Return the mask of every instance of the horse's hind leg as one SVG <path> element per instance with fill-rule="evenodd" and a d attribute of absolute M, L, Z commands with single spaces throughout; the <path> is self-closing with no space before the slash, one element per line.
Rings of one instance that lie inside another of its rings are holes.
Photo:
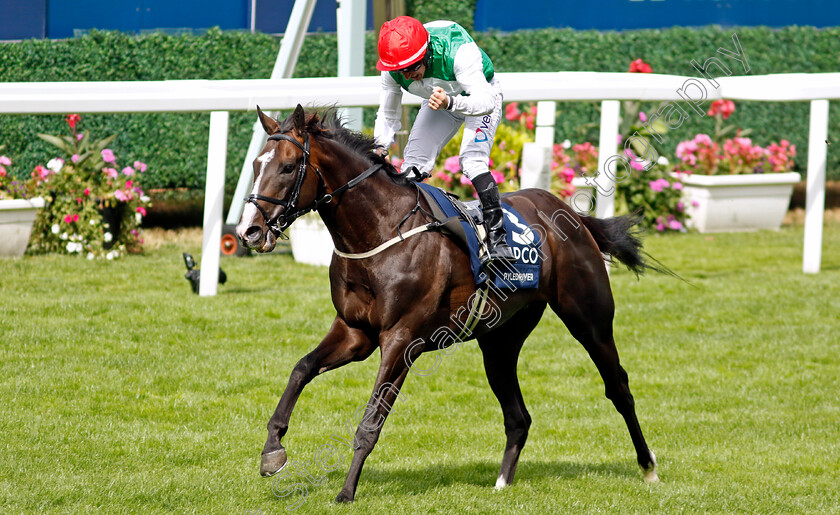
<path fill-rule="evenodd" d="M 655 457 L 648 447 L 641 430 L 636 414 L 627 374 L 621 365 L 613 337 L 613 326 L 614 304 L 608 283 L 602 286 L 591 287 L 601 279 L 589 277 L 591 281 L 589 288 L 567 287 L 566 295 L 560 298 L 560 302 L 552 302 L 551 307 L 563 321 L 573 336 L 582 344 L 597 367 L 605 385 L 605 394 L 625 420 L 636 452 L 638 464 L 642 468 L 645 482 L 658 482 L 658 477 L 655 470 L 656 463 Z M 604 273 L 603 280 L 608 281 Z"/>
<path fill-rule="evenodd" d="M 499 475 L 496 484 L 496 489 L 500 489 L 512 482 L 520 454 L 528 435 L 531 419 L 522 397 L 517 375 L 517 365 L 519 353 L 525 340 L 538 323 L 545 308 L 545 302 L 538 302 L 529 305 L 501 326 L 477 338 L 483 355 L 485 369 L 490 386 L 500 403 L 504 418 L 504 424 L 507 440 Z"/>
<path fill-rule="evenodd" d="M 369 337 L 357 329 L 350 328 L 341 318 L 336 318 L 328 333 L 316 348 L 298 361 L 290 376 L 288 384 L 268 424 L 268 437 L 262 453 L 260 472 L 264 477 L 274 475 L 285 466 L 287 458 L 285 449 L 281 443 L 281 439 L 286 434 L 292 410 L 303 388 L 317 375 L 344 365 L 350 362 L 364 359 L 370 355 L 375 348 Z"/>

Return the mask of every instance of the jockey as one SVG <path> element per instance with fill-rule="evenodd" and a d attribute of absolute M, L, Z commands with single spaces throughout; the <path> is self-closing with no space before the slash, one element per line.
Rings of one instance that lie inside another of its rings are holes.
<path fill-rule="evenodd" d="M 464 124 L 463 138 L 459 153 L 461 168 L 478 193 L 488 234 L 487 242 L 490 260 L 514 260 L 514 255 L 505 238 L 504 220 L 498 188 L 489 170 L 489 158 L 496 130 L 501 119 L 503 94 L 489 57 L 481 50 L 463 27 L 451 21 L 434 21 L 424 25 L 413 17 L 401 16 L 384 23 L 381 29 L 378 44 L 379 59 L 376 66 L 381 72 L 381 93 L 374 131 L 375 141 L 385 149 L 393 143 L 395 133 L 400 129 L 402 89 L 424 98 L 405 147 L 403 167 L 409 179 L 421 181 L 429 177 L 436 158 L 445 145 Z"/>

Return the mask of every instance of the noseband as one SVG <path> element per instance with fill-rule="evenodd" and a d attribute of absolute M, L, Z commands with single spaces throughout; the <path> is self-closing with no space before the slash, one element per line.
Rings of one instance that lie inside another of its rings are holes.
<path fill-rule="evenodd" d="M 289 239 L 284 232 L 297 218 L 330 202 L 337 195 L 351 188 L 377 171 L 383 165 L 375 164 L 357 177 L 330 193 L 326 191 L 327 187 L 320 170 L 309 162 L 310 150 L 309 133 L 305 131 L 303 144 L 287 134 L 282 133 L 270 135 L 267 140 L 283 140 L 291 142 L 303 152 L 297 177 L 289 199 L 279 199 L 256 194 L 251 194 L 245 199 L 246 203 L 254 204 L 263 217 L 267 227 L 276 238 Z M 307 170 L 311 166 L 314 170 L 319 180 L 316 198 L 312 205 L 298 210 L 297 205 Z M 284 211 L 275 217 L 270 218 L 267 212 L 258 202 L 260 200 L 284 207 Z"/>

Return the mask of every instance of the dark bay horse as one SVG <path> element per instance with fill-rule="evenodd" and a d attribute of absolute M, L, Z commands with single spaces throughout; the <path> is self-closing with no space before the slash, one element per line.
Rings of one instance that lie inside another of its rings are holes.
<path fill-rule="evenodd" d="M 304 386 L 319 374 L 369 357 L 378 346 L 381 352 L 381 362 L 367 408 L 357 430 L 353 458 L 345 483 L 335 501 L 353 501 L 364 462 L 377 441 L 383 423 L 418 355 L 458 342 L 457 338 L 440 338 L 441 333 L 464 335 L 457 316 L 475 308 L 477 287 L 463 248 L 437 231 L 420 232 L 367 257 L 358 257 L 397 237 L 398 230 L 404 235 L 431 222 L 425 200 L 376 153 L 373 138 L 344 129 L 334 114 L 305 113 L 299 104 L 293 114 L 280 124 L 258 109 L 259 120 L 270 137 L 254 164 L 255 182 L 236 232 L 246 246 L 264 252 L 271 251 L 282 232 L 301 213 L 315 208 L 330 232 L 337 251 L 355 256 L 334 255 L 329 270 L 332 300 L 337 314 L 325 338 L 295 365 L 286 388 L 268 424 L 268 437 L 262 452 L 261 475 L 272 476 L 286 464 L 287 456 L 281 441 L 288 429 L 291 414 Z M 605 393 L 626 422 L 645 481 L 658 482 L 655 457 L 646 444 L 636 415 L 626 373 L 620 364 L 613 337 L 614 303 L 604 258 L 616 259 L 638 274 L 655 267 L 647 263 L 632 229 L 638 220 L 630 216 L 602 219 L 579 216 L 567 204 L 544 190 L 528 189 L 503 196 L 503 201 L 517 210 L 541 237 L 543 258 L 538 289 L 490 290 L 464 340 L 477 338 L 489 383 L 501 406 L 507 439 L 496 487 L 501 488 L 512 481 L 532 421 L 523 401 L 517 376 L 517 360 L 524 341 L 537 325 L 548 304 L 591 356 L 605 384 Z"/>

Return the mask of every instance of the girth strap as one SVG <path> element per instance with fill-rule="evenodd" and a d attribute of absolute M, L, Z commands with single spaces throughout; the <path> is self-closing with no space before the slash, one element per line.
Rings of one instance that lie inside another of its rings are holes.
<path fill-rule="evenodd" d="M 405 233 L 395 237 L 367 252 L 354 254 L 342 252 L 336 249 L 334 249 L 335 254 L 341 257 L 349 259 L 362 259 L 371 257 L 404 240 L 416 234 L 434 229 L 437 227 L 437 223 L 433 222 L 410 230 Z"/>

